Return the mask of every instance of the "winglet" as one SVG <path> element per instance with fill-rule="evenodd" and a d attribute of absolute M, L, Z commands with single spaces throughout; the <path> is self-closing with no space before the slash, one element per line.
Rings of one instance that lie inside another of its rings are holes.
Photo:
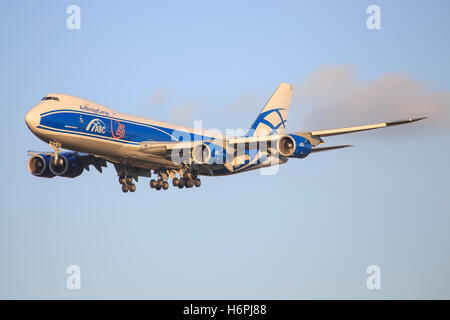
<path fill-rule="evenodd" d="M 427 117 L 421 117 L 419 118 L 412 118 L 405 120 L 390 122 L 388 122 L 387 121 L 386 126 L 392 126 L 404 124 L 410 123 L 422 120 L 427 119 Z"/>

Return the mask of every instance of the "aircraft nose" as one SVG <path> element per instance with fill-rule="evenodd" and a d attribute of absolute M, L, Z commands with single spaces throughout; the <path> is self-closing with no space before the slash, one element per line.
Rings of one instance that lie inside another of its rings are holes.
<path fill-rule="evenodd" d="M 39 115 L 35 108 L 32 108 L 25 116 L 25 121 L 30 130 L 34 130 L 37 126 L 39 121 Z"/>

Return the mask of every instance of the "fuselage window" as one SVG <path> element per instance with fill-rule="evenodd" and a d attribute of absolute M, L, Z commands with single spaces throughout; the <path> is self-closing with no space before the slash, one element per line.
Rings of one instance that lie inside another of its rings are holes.
<path fill-rule="evenodd" d="M 44 97 L 40 100 L 42 101 L 47 100 L 51 100 L 60 101 L 58 97 L 53 97 L 47 96 L 45 97 Z"/>

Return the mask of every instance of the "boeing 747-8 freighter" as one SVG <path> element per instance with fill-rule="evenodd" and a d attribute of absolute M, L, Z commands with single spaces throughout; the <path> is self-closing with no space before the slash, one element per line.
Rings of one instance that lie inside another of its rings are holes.
<path fill-rule="evenodd" d="M 65 94 L 48 94 L 26 114 L 25 121 L 30 130 L 39 138 L 47 143 L 53 150 L 49 152 L 29 152 L 28 170 L 35 176 L 51 178 L 55 176 L 73 178 L 78 176 L 92 165 L 101 172 L 108 162 L 114 164 L 123 192 L 133 192 L 137 189 L 134 183 L 140 176 L 157 178 L 150 180 L 150 187 L 157 190 L 166 190 L 169 186 L 168 179 L 172 178 L 172 185 L 181 188 L 200 187 L 199 175 L 216 176 L 228 175 L 285 163 L 292 158 L 305 158 L 311 153 L 347 147 L 350 145 L 322 147 L 324 137 L 380 128 L 409 123 L 424 119 L 420 118 L 335 129 L 287 133 L 285 131 L 293 89 L 293 85 L 281 83 L 246 133 L 238 137 L 224 135 L 206 130 L 181 126 L 122 113 L 85 99 Z"/>

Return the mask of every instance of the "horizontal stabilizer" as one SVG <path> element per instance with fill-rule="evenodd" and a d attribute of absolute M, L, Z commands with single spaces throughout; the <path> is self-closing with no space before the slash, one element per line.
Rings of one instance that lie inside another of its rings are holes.
<path fill-rule="evenodd" d="M 321 147 L 312 148 L 311 153 L 325 151 L 333 150 L 343 148 L 349 147 L 353 147 L 353 145 L 339 145 L 339 146 Z"/>

